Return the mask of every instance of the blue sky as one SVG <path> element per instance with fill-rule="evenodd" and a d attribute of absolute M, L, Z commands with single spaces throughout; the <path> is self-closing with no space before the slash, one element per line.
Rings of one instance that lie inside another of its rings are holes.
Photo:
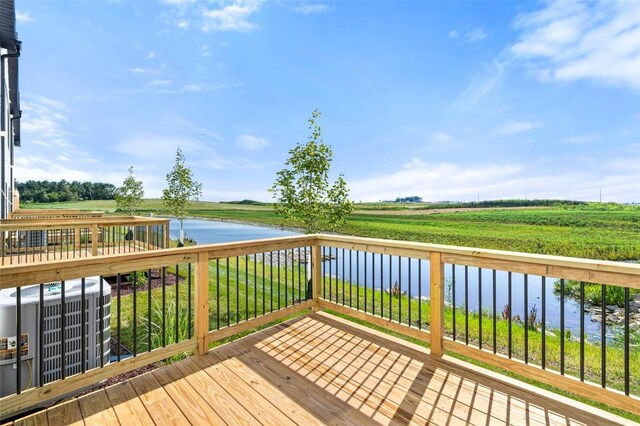
<path fill-rule="evenodd" d="M 198 180 L 203 183 L 204 200 L 271 199 L 267 191 L 287 157 L 288 150 L 308 137 L 307 120 L 314 107 L 321 109 L 324 140 L 334 148 L 333 172 L 345 174 L 354 201 L 374 201 L 418 194 L 428 200 L 464 200 L 510 198 L 561 198 L 597 200 L 601 188 L 603 201 L 640 202 L 640 2 L 526 2 L 436 1 L 389 2 L 195 1 L 16 1 L 18 32 L 24 46 L 19 70 L 23 111 L 23 145 L 16 154 L 16 175 L 19 181 L 31 179 L 95 180 L 121 184 L 129 165 L 144 182 L 147 196 L 159 196 L 179 145 Z"/>

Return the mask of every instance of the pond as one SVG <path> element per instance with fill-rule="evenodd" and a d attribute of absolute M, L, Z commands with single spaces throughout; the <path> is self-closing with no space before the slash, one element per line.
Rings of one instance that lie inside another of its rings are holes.
<path fill-rule="evenodd" d="M 365 258 L 364 252 L 351 252 L 340 249 L 332 249 L 331 254 L 325 249 L 324 269 L 326 273 L 341 279 L 345 278 L 368 288 L 389 288 L 389 283 L 399 282 L 403 290 L 410 298 L 429 297 L 429 262 L 423 260 L 419 266 L 418 260 L 368 253 Z M 455 292 L 455 307 L 464 307 L 466 302 L 471 312 L 478 312 L 481 305 L 483 311 L 493 311 L 493 271 L 473 267 L 455 266 L 455 287 L 452 265 L 445 265 L 446 300 L 449 305 L 453 303 Z M 201 244 L 239 241 L 297 235 L 300 233 L 277 228 L 210 220 L 188 219 L 184 221 L 185 236 Z M 524 320 L 524 274 L 513 273 L 510 278 L 507 272 L 498 271 L 495 275 L 496 287 L 496 306 L 499 319 L 503 309 L 509 300 L 509 282 L 511 282 L 511 307 L 513 316 L 518 315 Z M 551 329 L 560 327 L 560 299 L 554 292 L 555 278 L 547 277 L 545 283 L 546 313 L 546 327 Z M 535 305 L 539 322 L 542 312 L 542 277 L 529 275 L 527 279 L 528 283 L 527 305 L 529 312 Z M 565 329 L 570 331 L 573 336 L 579 336 L 581 313 L 579 303 L 566 297 L 564 309 L 565 321 Z M 592 321 L 589 313 L 582 313 L 584 317 L 585 332 L 588 340 L 599 342 L 601 323 Z M 179 222 L 172 218 L 170 236 L 174 239 L 178 239 L 179 229 Z M 613 337 L 613 330 L 607 327 L 607 338 Z M 363 276 L 366 262 L 367 276 Z M 479 280 L 483 282 L 479 292 Z"/>
<path fill-rule="evenodd" d="M 184 223 L 185 237 L 195 240 L 197 244 L 204 244 L 230 242 L 298 235 L 298 233 L 278 228 L 251 225 L 220 221 L 192 219 L 186 219 Z M 170 237 L 177 240 L 179 235 L 180 224 L 178 220 L 172 219 L 170 223 Z"/>

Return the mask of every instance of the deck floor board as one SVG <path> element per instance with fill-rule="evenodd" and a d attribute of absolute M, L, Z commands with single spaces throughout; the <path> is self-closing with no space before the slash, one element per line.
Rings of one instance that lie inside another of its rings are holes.
<path fill-rule="evenodd" d="M 15 424 L 121 424 L 125 425 L 206 424 L 288 425 L 361 424 L 407 425 L 414 424 L 453 425 L 457 424 L 492 425 L 528 424 L 533 425 L 619 425 L 620 419 L 592 410 L 585 411 L 563 397 L 551 398 L 518 385 L 515 381 L 495 374 L 489 375 L 458 363 L 434 357 L 414 346 L 324 314 L 312 314 L 277 325 L 214 349 L 204 356 L 192 357 L 135 378 L 15 421 Z"/>

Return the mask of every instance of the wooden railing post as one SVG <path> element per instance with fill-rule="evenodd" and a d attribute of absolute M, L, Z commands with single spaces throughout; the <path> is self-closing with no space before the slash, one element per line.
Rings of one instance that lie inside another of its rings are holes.
<path fill-rule="evenodd" d="M 97 223 L 92 226 L 91 237 L 92 256 L 97 256 L 98 246 L 99 232 Z"/>
<path fill-rule="evenodd" d="M 321 292 L 322 263 L 321 249 L 321 245 L 313 245 L 312 248 L 311 271 L 312 283 L 312 297 L 315 302 L 313 310 L 314 312 L 319 310 L 319 300 Z"/>
<path fill-rule="evenodd" d="M 441 260 L 441 252 L 431 252 L 430 256 L 430 340 L 431 354 L 435 356 L 443 356 L 444 314 L 444 266 Z"/>
<path fill-rule="evenodd" d="M 81 245 L 81 228 L 77 227 L 74 230 L 74 249 L 79 250 Z"/>
<path fill-rule="evenodd" d="M 209 260 L 207 252 L 202 252 L 198 254 L 198 260 L 196 264 L 195 275 L 195 315 L 194 326 L 195 336 L 197 340 L 197 355 L 204 355 L 208 350 L 209 318 Z"/>

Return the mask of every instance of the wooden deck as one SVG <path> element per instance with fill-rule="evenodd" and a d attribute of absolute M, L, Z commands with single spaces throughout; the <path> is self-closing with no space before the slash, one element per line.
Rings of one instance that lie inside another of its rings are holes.
<path fill-rule="evenodd" d="M 215 349 L 200 357 L 194 356 L 130 380 L 67 402 L 18 420 L 13 424 L 77 424 L 96 425 L 235 424 L 304 425 L 331 424 L 448 424 L 607 425 L 632 423 L 589 407 L 589 412 L 580 404 L 495 374 L 487 375 L 478 369 L 457 361 L 432 358 L 422 348 L 325 314 L 314 314 L 289 321 Z"/>

